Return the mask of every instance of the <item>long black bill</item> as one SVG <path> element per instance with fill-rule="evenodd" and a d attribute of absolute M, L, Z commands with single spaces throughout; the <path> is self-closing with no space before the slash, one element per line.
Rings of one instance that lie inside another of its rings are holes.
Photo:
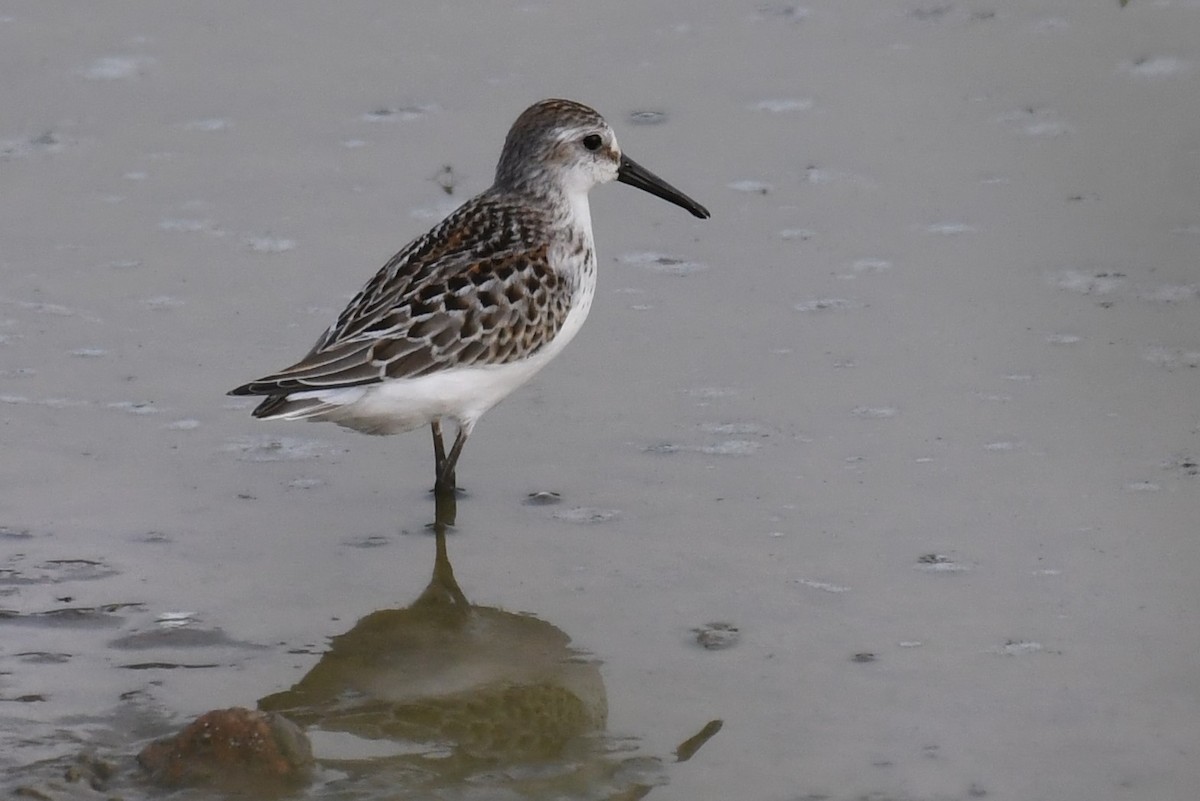
<path fill-rule="evenodd" d="M 622 154 L 620 160 L 617 176 L 617 180 L 655 195 L 685 209 L 698 218 L 705 219 L 710 217 L 708 210 L 648 170 Z"/>

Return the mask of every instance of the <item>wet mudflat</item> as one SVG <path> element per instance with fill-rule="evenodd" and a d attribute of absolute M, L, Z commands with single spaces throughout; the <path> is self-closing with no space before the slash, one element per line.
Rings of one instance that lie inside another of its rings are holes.
<path fill-rule="evenodd" d="M 158 797 L 133 762 L 138 750 L 212 709 L 260 706 L 293 716 L 313 739 L 313 798 L 637 797 L 794 799 L 1189 798 L 1200 779 L 1195 678 L 1200 450 L 1200 201 L 1196 180 L 1200 6 L 1189 1 L 1113 3 L 513 4 L 470 9 L 434 4 L 259 4 L 243 8 L 41 3 L 0 12 L 0 415 L 0 787 L 53 797 Z M 373 439 L 323 425 L 257 423 L 225 390 L 297 357 L 387 256 L 487 183 L 508 124 L 532 100 L 571 96 L 603 112 L 629 153 L 710 208 L 703 224 L 625 186 L 600 187 L 591 198 L 602 271 L 592 317 L 566 354 L 479 424 L 458 472 L 467 492 L 443 541 L 458 594 L 439 576 L 428 434 Z M 718 718 L 724 727 L 677 762 L 677 748 Z"/>

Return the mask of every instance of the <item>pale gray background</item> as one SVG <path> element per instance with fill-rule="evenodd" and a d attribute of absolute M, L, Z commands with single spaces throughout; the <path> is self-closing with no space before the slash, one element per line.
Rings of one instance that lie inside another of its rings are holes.
<path fill-rule="evenodd" d="M 372 610 L 408 603 L 428 579 L 431 457 L 426 432 L 379 440 L 324 426 L 256 422 L 225 390 L 296 359 L 388 255 L 487 184 L 508 124 L 533 100 L 562 95 L 595 105 L 615 126 L 625 151 L 712 209 L 708 222 L 621 185 L 592 194 L 602 282 L 590 321 L 561 359 L 482 421 L 459 467 L 464 499 L 450 552 L 470 598 L 548 619 L 603 662 L 612 732 L 659 756 L 715 716 L 727 725 L 689 764 L 670 767 L 655 799 L 802 798 L 1191 799 L 1200 783 L 1199 477 L 1200 4 L 1193 0 L 899 3 L 289 2 L 0 3 L 0 499 L 1 608 L 25 612 L 138 601 L 112 628 L 0 627 L 0 697 L 44 694 L 46 701 L 0 707 L 5 768 L 72 752 L 134 691 L 177 720 L 284 689 L 311 666 L 324 641 Z M 219 670 L 129 671 L 108 644 L 119 634 L 148 630 L 167 612 L 270 648 L 221 656 Z M 689 630 L 714 619 L 738 625 L 742 642 L 725 652 L 697 648 Z M 450 198 L 430 179 L 448 163 L 460 182 Z M 521 505 L 537 489 L 561 492 L 560 507 Z M 586 526 L 556 517 L 582 508 L 608 520 Z M 15 656 L 30 651 L 70 655 L 51 666 Z M 631 112 L 664 111 L 661 125 L 633 125 Z M 58 559 L 100 562 L 76 575 Z"/>

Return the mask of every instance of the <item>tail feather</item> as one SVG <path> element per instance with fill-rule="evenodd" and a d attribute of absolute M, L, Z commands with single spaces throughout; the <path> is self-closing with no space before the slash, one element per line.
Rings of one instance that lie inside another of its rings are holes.
<path fill-rule="evenodd" d="M 336 414 L 362 397 L 363 391 L 354 387 L 337 391 L 313 391 L 267 396 L 252 412 L 253 417 L 263 419 L 285 419 L 289 420 L 310 419 L 326 419 Z"/>

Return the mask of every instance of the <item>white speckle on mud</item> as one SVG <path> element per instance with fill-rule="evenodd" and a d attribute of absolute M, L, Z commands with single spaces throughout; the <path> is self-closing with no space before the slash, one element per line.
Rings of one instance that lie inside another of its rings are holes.
<path fill-rule="evenodd" d="M 1154 482 L 1146 481 L 1128 482 L 1124 487 L 1125 491 L 1135 493 L 1151 493 L 1161 491 L 1161 485 Z"/>
<path fill-rule="evenodd" d="M 852 587 L 826 582 L 807 579 L 797 579 L 796 582 L 801 585 L 824 592 L 835 594 L 845 593 L 850 591 Z"/>
<path fill-rule="evenodd" d="M 920 641 L 911 640 L 913 641 L 899 641 L 897 644 L 898 647 L 908 649 L 921 647 L 924 644 Z"/>
<path fill-rule="evenodd" d="M 99 58 L 82 71 L 82 75 L 89 80 L 102 81 L 108 81 L 128 79 L 138 77 L 149 64 L 153 63 L 153 59 L 143 56 L 115 56 Z"/>
<path fill-rule="evenodd" d="M 440 111 L 440 107 L 435 104 L 412 104 L 400 107 L 381 107 L 363 115 L 362 119 L 369 122 L 389 122 L 414 120 L 435 112 Z"/>
<path fill-rule="evenodd" d="M 1068 269 L 1049 274 L 1048 279 L 1052 285 L 1065 290 L 1090 295 L 1105 295 L 1113 293 L 1125 283 L 1124 275 L 1119 273 L 1105 272 L 1096 273 L 1072 269 Z"/>
<path fill-rule="evenodd" d="M 1078 335 L 1062 333 L 1047 335 L 1045 340 L 1048 344 L 1057 345 L 1066 345 L 1075 344 L 1081 341 L 1082 337 Z"/>
<path fill-rule="evenodd" d="M 166 218 L 160 221 L 158 225 L 159 229 L 163 231 L 176 232 L 190 232 L 213 231 L 217 229 L 213 220 L 199 219 Z"/>
<path fill-rule="evenodd" d="M 976 231 L 976 227 L 967 223 L 957 222 L 941 222 L 928 225 L 924 229 L 926 233 L 942 236 L 955 236 Z"/>
<path fill-rule="evenodd" d="M 1180 348 L 1173 348 L 1162 346 L 1152 346 L 1145 349 L 1142 354 L 1142 358 L 1154 365 L 1171 370 L 1182 367 L 1191 368 L 1200 367 L 1200 350 L 1187 350 Z"/>
<path fill-rule="evenodd" d="M 77 314 L 76 310 L 63 305 L 51 303 L 23 301 L 13 302 L 17 307 L 41 314 L 47 314 L 57 316 L 73 316 Z"/>
<path fill-rule="evenodd" d="M 158 310 L 167 310 L 177 308 L 185 305 L 185 301 L 171 296 L 163 296 L 150 297 L 142 301 L 142 304 L 151 309 Z"/>
<path fill-rule="evenodd" d="M 730 435 L 764 434 L 769 430 L 765 427 L 755 423 L 703 423 L 699 428 L 708 433 Z"/>
<path fill-rule="evenodd" d="M 844 298 L 818 298 L 794 304 L 794 310 L 806 313 L 829 311 L 840 311 L 858 308 L 861 304 L 855 301 Z"/>
<path fill-rule="evenodd" d="M 663 124 L 668 121 L 668 116 L 665 112 L 657 110 L 638 110 L 629 113 L 629 120 L 632 124 L 648 126 Z"/>
<path fill-rule="evenodd" d="M 290 489 L 308 490 L 324 486 L 328 483 L 325 479 L 317 478 L 305 478 L 301 477 L 290 480 L 286 485 Z"/>
<path fill-rule="evenodd" d="M 47 131 L 40 135 L 26 140 L 0 140 L 0 160 L 10 160 L 26 158 L 38 153 L 59 153 L 63 148 L 61 139 L 53 131 Z"/>
<path fill-rule="evenodd" d="M 567 522 L 581 524 L 597 524 L 611 521 L 619 517 L 621 511 L 614 509 L 604 509 L 592 507 L 576 507 L 571 509 L 561 511 L 553 514 L 553 518 Z"/>
<path fill-rule="evenodd" d="M 1024 135 L 1035 137 L 1056 137 L 1069 133 L 1073 130 L 1070 125 L 1058 118 L 1057 114 L 1051 110 L 1027 108 L 1001 115 L 998 119 L 1000 123 L 1013 126 Z"/>
<path fill-rule="evenodd" d="M 813 100 L 805 98 L 803 99 L 765 99 L 750 105 L 751 110 L 778 114 L 810 110 L 814 104 Z"/>
<path fill-rule="evenodd" d="M 886 272 L 892 269 L 893 263 L 887 260 L 875 258 L 866 258 L 856 260 L 852 263 L 851 268 L 855 273 L 881 273 Z"/>
<path fill-rule="evenodd" d="M 1148 58 L 1122 63 L 1119 68 L 1120 71 L 1139 78 L 1158 78 L 1169 77 L 1189 72 L 1193 69 L 1193 64 L 1187 60 L 1171 57 L 1158 57 L 1156 58 Z"/>
<path fill-rule="evenodd" d="M 947 555 L 936 553 L 927 553 L 918 558 L 915 568 L 926 572 L 947 573 L 967 572 L 971 569 L 969 565 L 956 561 Z"/>
<path fill-rule="evenodd" d="M 165 628 L 176 628 L 184 626 L 196 621 L 198 616 L 197 613 L 188 611 L 172 611 L 170 612 L 163 612 L 156 616 L 155 622 Z"/>
<path fill-rule="evenodd" d="M 1033 29 L 1035 32 L 1044 34 L 1061 32 L 1071 27 L 1069 22 L 1066 19 L 1058 17 L 1048 17 L 1034 22 Z"/>
<path fill-rule="evenodd" d="M 730 387 L 711 386 L 709 387 L 702 387 L 690 388 L 683 391 L 691 397 L 707 400 L 721 398 L 733 397 L 739 395 L 740 391 L 736 388 Z"/>
<path fill-rule="evenodd" d="M 153 406 L 152 402 L 144 401 L 118 401 L 105 404 L 107 408 L 122 411 L 134 415 L 151 415 L 159 413 L 159 410 Z"/>
<path fill-rule="evenodd" d="M 1176 285 L 1164 284 L 1143 292 L 1140 297 L 1150 301 L 1162 303 L 1176 303 L 1189 301 L 1195 299 L 1200 293 L 1200 285 L 1195 284 L 1185 285 Z"/>
<path fill-rule="evenodd" d="M 784 229 L 778 232 L 781 239 L 788 240 L 797 240 L 806 241 L 816 236 L 816 232 L 810 229 L 798 228 L 793 229 Z"/>
<path fill-rule="evenodd" d="M 200 423 L 197 419 L 186 418 L 171 422 L 165 426 L 169 430 L 178 430 L 182 431 L 187 430 L 193 430 L 199 427 Z"/>
<path fill-rule="evenodd" d="M 361 139 L 348 139 L 341 142 L 342 146 L 348 149 L 357 149 L 366 147 L 370 144 L 366 141 Z"/>
<path fill-rule="evenodd" d="M 76 399 L 57 397 L 51 397 L 38 401 L 34 401 L 36 404 L 55 409 L 80 408 L 94 405 L 91 401 Z"/>
<path fill-rule="evenodd" d="M 221 451 L 236 454 L 236 458 L 242 461 L 257 462 L 266 462 L 304 460 L 322 457 L 333 453 L 333 449 L 324 442 L 290 437 L 273 437 L 262 435 L 243 437 L 231 440 L 221 447 Z"/>
<path fill-rule="evenodd" d="M 861 406 L 857 406 L 851 409 L 851 413 L 853 416 L 865 419 L 887 419 L 892 418 L 898 415 L 899 409 L 895 407 L 885 406 L 879 407 Z"/>
<path fill-rule="evenodd" d="M 845 171 L 810 166 L 805 169 L 804 180 L 810 184 L 819 185 L 829 185 L 837 183 L 841 183 L 864 188 L 875 188 L 875 183 L 866 177 Z"/>
<path fill-rule="evenodd" d="M 148 177 L 148 173 L 144 171 L 131 171 L 123 174 L 122 177 L 124 180 L 137 181 L 145 181 Z"/>
<path fill-rule="evenodd" d="M 101 348 L 80 348 L 70 351 L 70 355 L 77 358 L 100 358 L 108 355 L 108 350 Z"/>
<path fill-rule="evenodd" d="M 1044 650 L 1044 646 L 1040 643 L 1032 641 L 1014 640 L 1009 640 L 994 651 L 1005 656 L 1024 656 L 1038 653 Z"/>
<path fill-rule="evenodd" d="M 1034 380 L 1034 376 L 1029 373 L 1012 373 L 1002 376 L 1005 380 L 1017 382 L 1030 382 Z"/>
<path fill-rule="evenodd" d="M 762 447 L 761 443 L 747 440 L 727 440 L 722 442 L 696 447 L 697 451 L 707 455 L 730 456 L 746 456 L 754 454 Z"/>
<path fill-rule="evenodd" d="M 264 236 L 260 237 L 252 237 L 247 242 L 249 248 L 253 251 L 259 253 L 272 254 L 286 252 L 294 249 L 297 245 L 296 241 L 291 239 Z"/>
<path fill-rule="evenodd" d="M 228 119 L 218 118 L 206 118 L 191 121 L 185 124 L 184 128 L 191 131 L 210 132 L 214 132 L 227 130 L 232 127 L 232 123 Z"/>
<path fill-rule="evenodd" d="M 730 189 L 740 192 L 754 194 L 766 195 L 772 192 L 774 188 L 770 183 L 754 180 L 747 179 L 733 182 L 727 185 Z"/>
<path fill-rule="evenodd" d="M 131 259 L 127 259 L 123 260 L 116 260 L 105 263 L 104 266 L 111 269 L 124 270 L 140 267 L 144 264 L 141 260 Z"/>
<path fill-rule="evenodd" d="M 755 16 L 759 19 L 770 20 L 782 19 L 789 22 L 798 23 L 808 18 L 812 12 L 806 7 L 789 3 L 776 3 L 759 6 Z"/>
<path fill-rule="evenodd" d="M 699 272 L 707 269 L 707 265 L 676 256 L 647 251 L 623 254 L 617 259 L 620 263 L 641 266 L 652 272 L 671 275 L 684 276 Z"/>
<path fill-rule="evenodd" d="M 1020 441 L 1012 440 L 991 441 L 983 446 L 985 450 L 993 452 L 1011 452 L 1025 447 Z"/>

